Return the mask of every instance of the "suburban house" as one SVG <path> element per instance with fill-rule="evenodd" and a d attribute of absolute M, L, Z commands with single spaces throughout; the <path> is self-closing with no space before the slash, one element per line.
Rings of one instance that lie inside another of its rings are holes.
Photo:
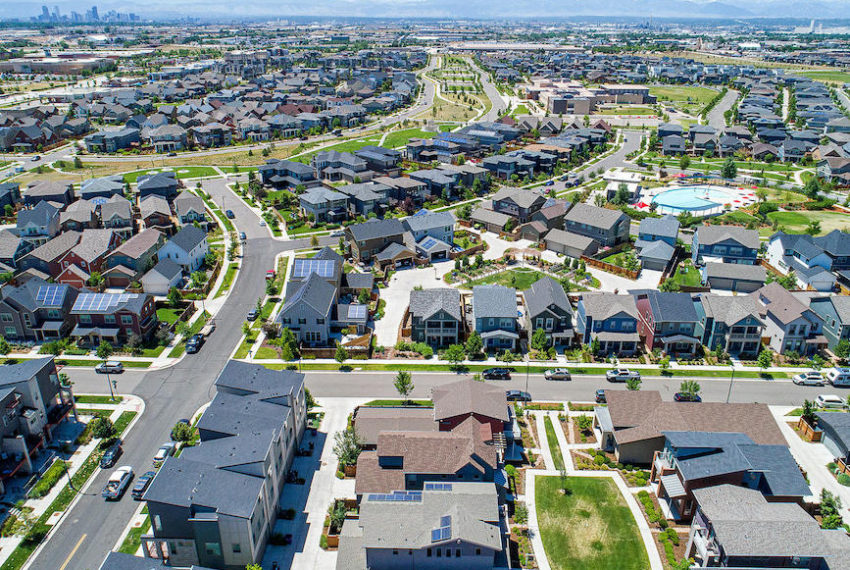
<path fill-rule="evenodd" d="M 840 411 L 821 411 L 816 413 L 816 425 L 823 433 L 821 441 L 831 453 L 836 460 L 841 460 L 845 466 L 850 462 L 850 414 Z"/>
<path fill-rule="evenodd" d="M 367 161 L 351 153 L 328 150 L 319 152 L 312 156 L 311 162 L 316 178 L 322 180 L 339 181 L 343 180 L 356 183 L 371 180 L 375 173 L 369 169 Z"/>
<path fill-rule="evenodd" d="M 637 331 L 638 311 L 634 297 L 630 295 L 619 295 L 611 293 L 584 293 L 579 299 L 576 312 L 576 331 L 582 344 L 598 343 L 600 354 L 626 355 L 635 353 L 638 349 L 641 340 Z"/>
<path fill-rule="evenodd" d="M 348 195 L 322 186 L 308 190 L 298 196 L 301 216 L 318 223 L 336 223 L 348 219 Z"/>
<path fill-rule="evenodd" d="M 206 232 L 192 225 L 185 226 L 158 250 L 158 260 L 171 259 L 181 266 L 185 272 L 190 273 L 199 269 L 203 263 L 206 255 L 209 251 Z"/>
<path fill-rule="evenodd" d="M 454 246 L 454 230 L 455 218 L 453 212 L 432 212 L 423 210 L 401 221 L 404 227 L 413 236 L 418 254 L 432 261 L 449 259 L 451 250 Z"/>
<path fill-rule="evenodd" d="M 60 259 L 78 243 L 81 237 L 81 233 L 74 231 L 67 231 L 59 234 L 45 243 L 37 247 L 20 259 L 19 267 L 22 271 L 30 269 L 34 269 L 54 278 L 58 276 L 61 272 Z"/>
<path fill-rule="evenodd" d="M 31 183 L 24 192 L 22 197 L 24 206 L 35 207 L 40 201 L 46 201 L 53 202 L 60 206 L 70 204 L 73 200 L 74 196 L 72 183 L 67 181 L 43 181 Z"/>
<path fill-rule="evenodd" d="M 756 265 L 760 242 L 758 232 L 737 226 L 713 225 L 703 225 L 698 227 L 693 236 L 691 252 L 694 263 L 700 265 L 706 261 L 714 261 L 726 263 Z"/>
<path fill-rule="evenodd" d="M 188 566 L 198 564 L 215 568 L 234 569 L 261 562 L 280 510 L 279 500 L 289 468 L 301 442 L 306 425 L 306 403 L 303 375 L 292 371 L 271 371 L 259 365 L 229 361 L 216 380 L 216 395 L 197 423 L 201 443 L 185 450 L 179 457 L 168 457 L 144 495 L 151 521 L 151 531 L 141 537 L 144 557 L 167 561 L 172 566 Z"/>
<path fill-rule="evenodd" d="M 544 276 L 534 283 L 524 293 L 526 309 L 527 328 L 530 336 L 538 329 L 545 331 L 547 338 L 552 346 L 569 346 L 573 344 L 575 332 L 573 323 L 574 317 L 573 310 L 563 286 L 558 282 L 550 277 Z"/>
<path fill-rule="evenodd" d="M 100 131 L 87 135 L 84 139 L 87 151 L 91 153 L 97 153 L 101 152 L 110 153 L 114 153 L 120 150 L 130 148 L 131 146 L 140 144 L 140 131 L 138 128 L 126 127 L 122 129 L 114 131 Z"/>
<path fill-rule="evenodd" d="M 140 281 L 143 291 L 148 294 L 163 296 L 167 295 L 172 287 L 178 287 L 182 281 L 183 275 L 183 270 L 181 266 L 171 259 L 166 258 L 159 261 L 141 277 Z"/>
<path fill-rule="evenodd" d="M 846 340 L 850 342 L 850 297 L 833 295 L 813 297 L 809 300 L 809 306 L 821 319 L 823 323 L 823 333 L 831 350 L 835 349 L 839 342 Z"/>
<path fill-rule="evenodd" d="M 151 195 L 157 195 L 167 200 L 171 200 L 176 197 L 180 186 L 180 182 L 176 177 L 174 172 L 161 172 L 139 176 L 137 180 L 137 189 L 140 200 Z"/>
<path fill-rule="evenodd" d="M 0 448 L 2 452 L 0 479 L 0 493 L 4 493 L 6 481 L 17 475 L 35 473 L 32 457 L 39 450 L 43 450 L 52 439 L 54 428 L 72 413 L 76 416 L 72 387 L 61 384 L 53 356 L 23 360 L 16 364 L 8 364 L 0 367 L 0 405 L 4 411 L 1 433 L 2 437 Z"/>
<path fill-rule="evenodd" d="M 507 187 L 502 187 L 492 198 L 492 210 L 514 217 L 520 223 L 527 223 L 535 213 L 541 210 L 546 202 L 546 198 L 542 195 L 532 190 L 526 190 Z"/>
<path fill-rule="evenodd" d="M 364 495 L 360 502 L 359 517 L 345 521 L 341 533 L 336 570 L 393 570 L 403 567 L 431 570 L 454 569 L 461 570 L 494 568 L 497 554 L 502 552 L 506 533 L 506 524 L 500 510 L 498 494 L 494 485 L 478 482 L 457 482 L 453 483 L 426 483 L 421 491 L 394 490 L 391 494 L 372 493 Z"/>
<path fill-rule="evenodd" d="M 677 218 L 668 214 L 661 218 L 644 218 L 640 223 L 635 247 L 638 257 L 641 261 L 642 268 L 646 269 L 663 271 L 669 263 L 674 253 L 680 224 Z"/>
<path fill-rule="evenodd" d="M 99 197 L 108 199 L 114 196 L 123 196 L 125 187 L 125 182 L 122 175 L 115 175 L 85 180 L 80 186 L 79 195 L 81 199 L 88 200 Z"/>
<path fill-rule="evenodd" d="M 115 346 L 124 345 L 132 336 L 146 341 L 155 330 L 158 321 L 153 297 L 145 294 L 115 293 L 81 293 L 75 300 L 70 313 L 76 322 L 71 334 L 79 343 L 95 347 L 105 340 Z"/>
<path fill-rule="evenodd" d="M 675 521 L 690 521 L 697 510 L 693 490 L 725 484 L 734 484 L 759 491 L 771 502 L 785 502 L 802 504 L 804 498 L 812 495 L 805 478 L 786 445 L 757 445 L 744 433 L 710 432 L 664 431 L 665 442 L 663 449 L 655 454 L 651 468 L 650 481 L 656 485 L 656 494 Z"/>
<path fill-rule="evenodd" d="M 88 229 L 83 231 L 79 241 L 59 259 L 60 273 L 56 278 L 58 282 L 68 284 L 78 288 L 84 288 L 94 272 L 102 273 L 107 255 L 121 244 L 121 238 L 110 229 Z"/>
<path fill-rule="evenodd" d="M 769 346 L 773 351 L 782 354 L 792 351 L 803 356 L 810 356 L 818 353 L 827 347 L 828 341 L 822 333 L 824 321 L 820 315 L 775 281 L 753 292 L 753 295 L 763 307 L 765 327 L 763 335 L 769 337 Z"/>
<path fill-rule="evenodd" d="M 648 353 L 657 349 L 673 357 L 692 357 L 703 343 L 696 331 L 699 318 L 691 295 L 687 293 L 665 292 L 653 290 L 635 292 L 635 301 L 639 317 L 638 324 L 638 332 Z"/>
<path fill-rule="evenodd" d="M 187 190 L 183 190 L 173 201 L 175 211 L 180 225 L 186 225 L 198 222 L 201 227 L 205 227 L 207 222 L 205 205 L 203 199 L 199 196 L 192 193 Z"/>
<path fill-rule="evenodd" d="M 706 262 L 700 269 L 702 285 L 712 289 L 732 291 L 742 293 L 751 293 L 764 285 L 767 275 L 765 267 L 760 265 L 753 265 L 717 262 Z"/>
<path fill-rule="evenodd" d="M 759 303 L 752 296 L 723 296 L 702 294 L 697 297 L 699 302 L 694 304 L 699 320 L 696 330 L 702 340 L 702 344 L 712 350 L 720 348 L 727 354 L 735 356 L 756 356 L 760 350 L 762 334 L 765 326 L 762 316 L 763 312 Z"/>
<path fill-rule="evenodd" d="M 582 235 L 594 239 L 603 247 L 610 247 L 628 240 L 630 223 L 630 218 L 620 211 L 602 208 L 583 203 L 577 203 L 564 215 L 564 229 L 570 233 Z"/>
<path fill-rule="evenodd" d="M 415 289 L 410 292 L 409 312 L 410 316 L 411 339 L 415 342 L 424 342 L 433 347 L 443 347 L 461 342 L 464 326 L 463 316 L 461 312 L 461 302 L 459 290 L 452 288 L 435 288 L 433 289 Z"/>
<path fill-rule="evenodd" d="M 145 229 L 124 242 L 108 254 L 106 262 L 108 269 L 103 273 L 110 287 L 127 287 L 131 282 L 139 280 L 143 273 L 155 265 L 157 261 L 157 252 L 164 245 L 166 238 L 161 232 L 155 229 Z"/>
<path fill-rule="evenodd" d="M 566 231 L 556 228 L 547 231 L 542 241 L 548 250 L 563 254 L 569 257 L 579 259 L 584 256 L 589 256 L 595 254 L 599 248 L 599 242 L 595 239 L 587 236 Z"/>
<path fill-rule="evenodd" d="M 655 453 L 663 451 L 666 439 L 665 432 L 708 432 L 743 433 L 755 444 L 788 446 L 767 404 L 755 403 L 688 402 L 662 401 L 660 391 L 605 390 L 607 407 L 597 406 L 594 426 L 602 449 L 614 453 L 620 463 L 650 466 L 655 458 Z"/>
<path fill-rule="evenodd" d="M 346 239 L 352 258 L 356 261 L 369 263 L 391 244 L 403 245 L 404 241 L 403 236 L 405 231 L 401 222 L 393 218 L 381 220 L 373 219 L 365 222 L 348 226 L 345 231 Z"/>
<path fill-rule="evenodd" d="M 806 234 L 787 234 L 783 232 L 778 232 L 771 236 L 767 244 L 766 258 L 773 267 L 786 274 L 793 272 L 801 288 L 811 288 L 819 291 L 830 292 L 835 288 L 836 278 L 832 272 L 833 258 L 818 242 L 818 238 L 814 238 Z M 848 249 L 838 256 L 842 258 L 850 256 L 850 240 L 846 244 Z M 835 239 L 835 245 L 840 247 L 844 239 Z M 820 239 L 821 244 L 826 240 Z"/>
<path fill-rule="evenodd" d="M 140 199 L 139 204 L 140 216 L 146 228 L 155 228 L 160 230 L 167 234 L 170 234 L 174 225 L 171 218 L 172 214 L 171 208 L 168 201 L 164 198 L 156 194 L 152 194 Z"/>
<path fill-rule="evenodd" d="M 326 346 L 329 342 L 333 310 L 337 300 L 338 291 L 336 287 L 328 282 L 325 277 L 311 271 L 292 294 L 288 294 L 285 302 L 277 318 L 282 328 L 289 328 L 295 335 L 300 342 L 310 346 Z"/>
<path fill-rule="evenodd" d="M 287 187 L 296 188 L 300 186 L 307 188 L 319 185 L 319 181 L 316 178 L 313 168 L 308 165 L 299 162 L 284 160 L 270 159 L 258 169 L 261 181 L 265 184 L 277 187 Z"/>
<path fill-rule="evenodd" d="M 20 237 L 35 245 L 40 245 L 59 234 L 61 216 L 58 208 L 48 201 L 43 201 L 30 208 L 18 210 L 16 221 L 16 231 Z"/>
<path fill-rule="evenodd" d="M 817 521 L 799 505 L 770 502 L 759 490 L 733 485 L 720 485 L 693 490 L 697 508 L 691 526 L 685 556 L 692 558 L 699 567 L 762 568 L 795 567 L 815 569 L 839 568 L 844 564 L 846 553 L 850 547 L 850 539 L 843 529 L 830 530 L 822 529 Z"/>
<path fill-rule="evenodd" d="M 0 288 L 0 323 L 2 323 L 2 335 L 9 340 L 33 340 L 43 342 L 53 341 L 66 337 L 73 327 L 74 319 L 69 315 L 79 291 L 66 285 L 51 284 L 37 277 L 33 277 L 17 285 L 9 283 Z"/>
<path fill-rule="evenodd" d="M 475 330 L 480 334 L 484 344 L 484 349 L 488 351 L 499 351 L 504 350 L 517 351 L 519 344 L 519 330 L 516 289 L 498 285 L 478 285 L 473 287 L 472 316 Z"/>

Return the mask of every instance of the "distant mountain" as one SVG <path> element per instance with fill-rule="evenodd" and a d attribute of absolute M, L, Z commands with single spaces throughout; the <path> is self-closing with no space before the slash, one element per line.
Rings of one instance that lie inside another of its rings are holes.
<path fill-rule="evenodd" d="M 111 9 L 136 12 L 150 18 L 168 15 L 246 17 L 264 16 L 285 18 L 289 16 L 319 16 L 399 18 L 461 18 L 500 19 L 523 18 L 567 18 L 577 16 L 660 18 L 792 18 L 811 19 L 850 18 L 847 0 L 571 0 L 427 0 L 324 0 L 320 2 L 303 2 L 292 0 L 255 0 L 238 4 L 225 0 L 183 0 L 177 5 L 171 0 L 106 0 L 97 2 L 102 12 Z M 0 17 L 29 17 L 41 12 L 41 1 L 26 0 L 15 2 L 0 2 Z M 64 13 L 80 9 L 79 1 L 73 0 L 60 0 L 56 3 Z"/>

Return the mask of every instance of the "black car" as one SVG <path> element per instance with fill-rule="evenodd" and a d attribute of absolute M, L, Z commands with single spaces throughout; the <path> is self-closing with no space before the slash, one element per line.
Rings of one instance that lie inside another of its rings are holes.
<path fill-rule="evenodd" d="M 674 394 L 674 400 L 677 402 L 701 402 L 701 397 L 697 394 L 692 394 L 679 392 Z"/>
<path fill-rule="evenodd" d="M 231 219 L 235 218 L 235 215 L 233 211 L 229 209 L 225 212 L 227 218 Z"/>
<path fill-rule="evenodd" d="M 532 399 L 530 394 L 528 392 L 517 390 L 507 390 L 506 395 L 507 401 L 529 402 Z"/>
<path fill-rule="evenodd" d="M 482 378 L 487 379 L 502 379 L 509 380 L 511 376 L 510 370 L 506 368 L 488 368 L 482 372 Z"/>
<path fill-rule="evenodd" d="M 185 348 L 186 349 L 186 353 L 191 354 L 197 353 L 200 349 L 204 342 L 204 336 L 200 334 L 195 334 L 187 340 Z"/>
<path fill-rule="evenodd" d="M 595 395 L 595 402 L 598 403 L 607 403 L 607 401 L 604 389 L 597 389 Z"/>
<path fill-rule="evenodd" d="M 123 451 L 120 440 L 116 440 L 103 454 L 100 461 L 100 467 L 105 469 L 114 466 L 118 459 L 122 455 Z"/>
<path fill-rule="evenodd" d="M 131 492 L 132 497 L 137 500 L 140 500 L 156 474 L 156 471 L 148 471 L 138 478 Z"/>

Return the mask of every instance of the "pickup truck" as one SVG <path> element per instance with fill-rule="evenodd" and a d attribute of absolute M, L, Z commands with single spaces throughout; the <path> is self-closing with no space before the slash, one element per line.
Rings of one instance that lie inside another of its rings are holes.
<path fill-rule="evenodd" d="M 625 382 L 630 379 L 635 379 L 640 380 L 641 377 L 639 373 L 625 368 L 616 368 L 606 372 L 606 380 L 610 382 Z"/>

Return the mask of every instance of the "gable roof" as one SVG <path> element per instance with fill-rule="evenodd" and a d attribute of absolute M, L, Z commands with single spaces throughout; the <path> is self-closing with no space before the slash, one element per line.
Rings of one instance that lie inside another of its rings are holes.
<path fill-rule="evenodd" d="M 544 276 L 534 283 L 524 293 L 525 300 L 527 308 L 527 314 L 531 317 L 538 315 L 549 308 L 550 306 L 554 306 L 570 314 L 572 313 L 572 308 L 563 286 L 559 283 L 550 277 Z"/>
<path fill-rule="evenodd" d="M 743 246 L 752 249 L 758 249 L 760 245 L 759 235 L 757 231 L 735 226 L 713 225 L 702 225 L 697 228 L 696 233 L 698 237 L 699 245 L 711 245 L 722 242 L 727 240 L 731 240 L 739 243 Z"/>
<path fill-rule="evenodd" d="M 206 239 L 206 233 L 193 225 L 186 225 L 168 241 L 179 248 L 187 252 L 191 251 Z"/>
<path fill-rule="evenodd" d="M 612 293 L 602 292 L 597 293 L 586 293 L 581 295 L 581 301 L 584 306 L 586 316 L 592 316 L 593 319 L 598 321 L 607 319 L 613 317 L 621 312 L 636 319 L 638 318 L 638 312 L 633 295 L 620 295 Z"/>
<path fill-rule="evenodd" d="M 349 226 L 348 229 L 355 241 L 365 241 L 378 238 L 396 236 L 404 233 L 404 229 L 402 223 L 397 219 L 391 218 L 382 220 L 374 219 L 361 223 Z"/>
<path fill-rule="evenodd" d="M 312 308 L 319 314 L 329 316 L 336 291 L 335 287 L 322 278 L 318 274 L 311 272 L 300 287 L 288 298 L 280 312 L 281 317 L 290 310 L 300 304 L 305 304 Z"/>
<path fill-rule="evenodd" d="M 516 319 L 518 316 L 516 305 L 516 289 L 495 284 L 493 285 L 478 285 L 473 287 L 473 318 L 505 318 Z"/>
<path fill-rule="evenodd" d="M 431 289 L 426 289 L 412 290 L 410 293 L 409 309 L 412 316 L 421 318 L 426 320 L 438 312 L 442 311 L 459 321 L 462 319 L 460 304 L 460 294 L 459 290 L 452 288 L 435 288 Z"/>
<path fill-rule="evenodd" d="M 434 407 L 434 419 L 437 421 L 471 413 L 507 422 L 509 418 L 505 391 L 499 387 L 468 379 L 440 385 L 432 388 L 432 399 Z"/>

